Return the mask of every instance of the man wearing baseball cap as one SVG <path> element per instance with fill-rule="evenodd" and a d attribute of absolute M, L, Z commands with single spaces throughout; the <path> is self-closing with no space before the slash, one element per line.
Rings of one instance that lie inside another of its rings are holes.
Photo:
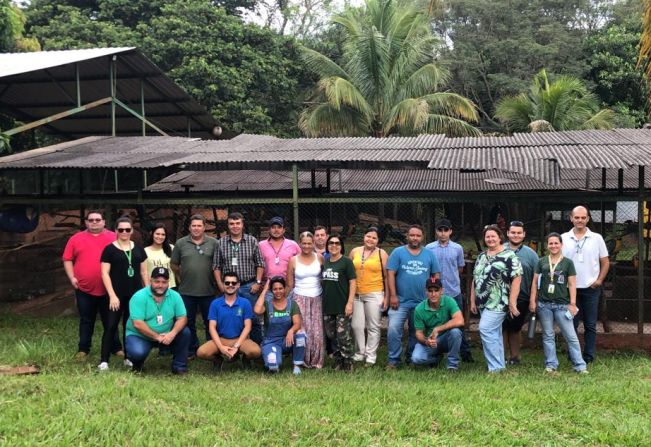
<path fill-rule="evenodd" d="M 289 261 L 294 256 L 300 253 L 300 247 L 295 241 L 285 238 L 285 229 L 283 217 L 275 216 L 269 222 L 269 237 L 259 243 L 259 248 L 265 265 L 264 278 L 265 280 L 276 276 L 280 276 L 286 279 Z M 272 296 L 270 292 L 269 298 Z"/>
<path fill-rule="evenodd" d="M 180 294 L 169 288 L 169 270 L 164 267 L 157 267 L 152 270 L 150 286 L 142 289 L 135 293 L 129 303 L 130 316 L 127 323 L 125 343 L 129 359 L 133 364 L 133 371 L 140 371 L 152 347 L 168 346 L 173 356 L 171 369 L 174 374 L 187 374 L 187 359 L 191 336 L 190 330 L 186 327 L 187 321 L 186 309 Z"/>
<path fill-rule="evenodd" d="M 430 365 L 437 366 L 443 353 L 447 353 L 447 369 L 451 372 L 457 372 L 460 360 L 460 349 L 462 338 L 462 333 L 461 329 L 464 325 L 464 318 L 454 298 L 443 294 L 444 290 L 440 279 L 430 279 L 426 280 L 427 299 L 419 304 L 414 311 L 414 325 L 417 342 L 412 355 L 412 364 L 417 365 Z"/>

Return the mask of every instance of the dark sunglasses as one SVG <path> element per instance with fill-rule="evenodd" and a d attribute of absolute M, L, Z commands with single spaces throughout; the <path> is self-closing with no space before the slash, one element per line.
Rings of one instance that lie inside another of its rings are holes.
<path fill-rule="evenodd" d="M 524 227 L 524 223 L 522 221 L 516 220 L 515 221 L 511 221 L 509 225 L 510 226 L 520 227 Z"/>
<path fill-rule="evenodd" d="M 100 218 L 95 218 L 91 219 L 90 218 L 86 219 L 88 221 L 86 222 L 93 223 L 98 223 L 102 221 L 104 219 Z"/>
<path fill-rule="evenodd" d="M 117 231 L 119 233 L 130 233 L 132 232 L 132 228 L 118 228 Z"/>
<path fill-rule="evenodd" d="M 227 286 L 234 286 L 238 284 L 238 281 L 224 281 L 224 285 Z"/>
<path fill-rule="evenodd" d="M 341 242 L 337 241 L 329 241 L 328 244 L 331 245 L 341 245 Z"/>

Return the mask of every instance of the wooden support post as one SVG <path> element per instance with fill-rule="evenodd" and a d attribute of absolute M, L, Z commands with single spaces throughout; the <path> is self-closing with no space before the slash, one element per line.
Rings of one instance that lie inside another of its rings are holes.
<path fill-rule="evenodd" d="M 644 334 L 644 308 L 645 268 L 646 260 L 643 254 L 645 248 L 644 245 L 644 219 L 645 179 L 645 166 L 639 166 L 638 183 L 639 192 L 638 201 L 638 276 L 637 280 L 638 316 L 638 334 Z"/>
<path fill-rule="evenodd" d="M 298 168 L 296 164 L 292 164 L 292 185 L 293 213 L 293 226 L 294 240 L 298 241 L 298 237 L 300 233 L 299 218 L 298 190 Z"/>

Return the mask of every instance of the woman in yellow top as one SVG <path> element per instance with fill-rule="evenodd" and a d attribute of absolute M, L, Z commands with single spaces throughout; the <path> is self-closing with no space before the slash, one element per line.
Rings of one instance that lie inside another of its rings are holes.
<path fill-rule="evenodd" d="M 176 288 L 175 276 L 170 267 L 170 262 L 173 246 L 169 242 L 167 236 L 167 231 L 163 223 L 155 223 L 151 233 L 151 244 L 144 249 L 147 255 L 147 268 L 149 276 L 155 267 L 164 267 L 168 269 L 169 275 L 169 288 Z"/>
<path fill-rule="evenodd" d="M 353 357 L 353 361 L 365 361 L 367 366 L 372 366 L 376 363 L 377 351 L 380 340 L 380 328 L 382 313 L 388 306 L 387 298 L 388 296 L 386 280 L 387 276 L 386 267 L 388 256 L 385 250 L 378 247 L 379 234 L 377 227 L 369 227 L 364 234 L 364 245 L 353 249 L 349 255 L 353 262 L 356 271 L 357 281 L 357 288 L 356 295 L 353 305 L 352 328 L 356 344 L 356 352 Z"/>

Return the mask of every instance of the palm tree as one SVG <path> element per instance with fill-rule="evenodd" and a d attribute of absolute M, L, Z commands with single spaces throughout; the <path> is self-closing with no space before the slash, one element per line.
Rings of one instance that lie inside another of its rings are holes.
<path fill-rule="evenodd" d="M 616 117 L 614 112 L 608 109 L 600 109 L 597 97 L 589 91 L 581 80 L 568 76 L 562 76 L 550 83 L 544 68 L 534 78 L 529 92 L 502 99 L 497 103 L 495 117 L 511 132 L 533 132 L 590 129 L 609 129 L 613 127 Z"/>
<path fill-rule="evenodd" d="M 642 30 L 638 60 L 638 67 L 642 66 L 644 69 L 644 76 L 647 83 L 651 83 L 651 0 L 643 0 L 643 11 Z M 648 104 L 651 104 L 651 88 L 649 92 Z"/>
<path fill-rule="evenodd" d="M 432 32 L 427 10 L 421 11 L 412 6 L 415 2 L 388 0 L 366 0 L 365 8 L 351 9 L 335 17 L 332 21 L 342 27 L 344 33 L 343 64 L 339 65 L 319 52 L 306 48 L 301 49 L 306 66 L 320 77 L 310 105 L 300 115 L 299 126 L 306 136 L 364 136 L 415 135 L 421 133 L 444 133 L 452 136 L 479 135 L 480 131 L 467 122 L 477 122 L 478 116 L 474 105 L 470 100 L 449 91 L 441 91 L 448 78 L 447 72 L 435 62 L 435 51 L 439 42 Z"/>

